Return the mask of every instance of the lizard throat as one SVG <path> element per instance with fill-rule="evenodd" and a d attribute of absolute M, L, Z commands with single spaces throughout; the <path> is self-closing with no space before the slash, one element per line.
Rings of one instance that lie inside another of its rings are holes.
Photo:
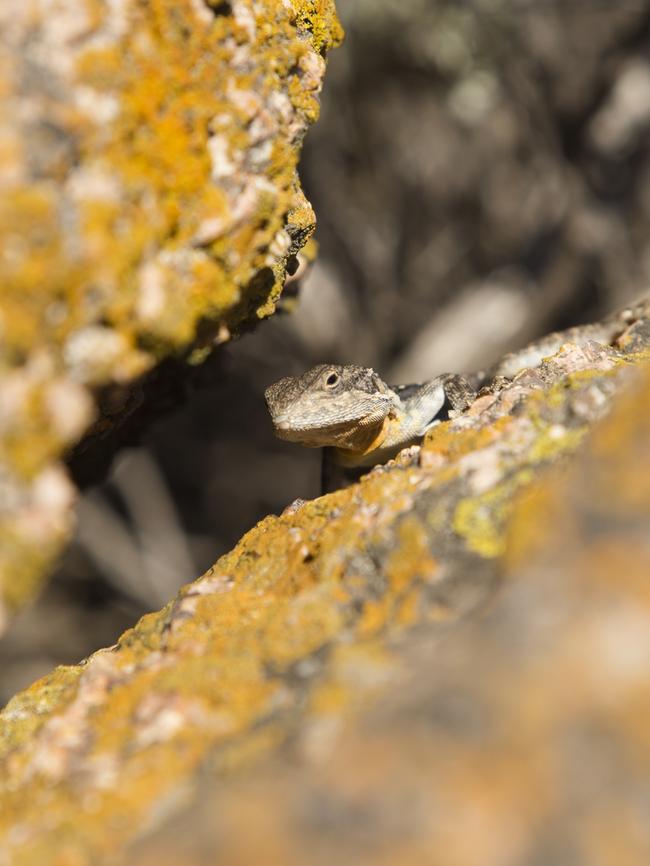
<path fill-rule="evenodd" d="M 400 426 L 400 421 L 391 413 L 377 426 L 373 426 L 367 431 L 363 431 L 351 441 L 351 447 L 334 447 L 333 450 L 336 462 L 340 465 L 350 467 L 372 465 L 377 462 L 374 457 L 386 448 L 390 448 L 393 442 L 397 439 L 396 428 Z"/>

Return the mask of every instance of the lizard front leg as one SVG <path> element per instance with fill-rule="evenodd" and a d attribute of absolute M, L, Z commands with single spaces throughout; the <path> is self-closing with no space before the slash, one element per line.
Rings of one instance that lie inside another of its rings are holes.
<path fill-rule="evenodd" d="M 449 405 L 450 409 L 457 413 L 464 412 L 477 397 L 476 385 L 478 384 L 478 377 L 472 377 L 475 381 L 471 381 L 469 377 L 457 374 L 444 374 L 439 378 L 443 379 L 446 400 Z"/>
<path fill-rule="evenodd" d="M 446 373 L 420 385 L 398 386 L 394 389 L 401 399 L 403 407 L 403 418 L 401 435 L 405 445 L 410 439 L 423 436 L 431 427 L 448 417 L 449 411 L 460 412 L 464 411 L 476 397 L 476 392 L 472 384 L 466 377 L 456 374 Z"/>

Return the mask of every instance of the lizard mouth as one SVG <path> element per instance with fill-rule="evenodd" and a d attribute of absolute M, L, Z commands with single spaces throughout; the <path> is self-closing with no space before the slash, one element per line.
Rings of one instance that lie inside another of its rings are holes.
<path fill-rule="evenodd" d="M 287 420 L 274 419 L 273 423 L 278 437 L 288 441 L 300 442 L 301 443 L 318 447 L 329 444 L 330 439 L 335 438 L 344 425 L 339 428 L 336 427 L 324 428 L 320 426 L 311 426 L 305 425 L 299 427 Z"/>
<path fill-rule="evenodd" d="M 296 442 L 308 447 L 328 447 L 365 452 L 372 442 L 377 442 L 384 434 L 386 418 L 364 419 L 354 425 L 345 422 L 325 427 L 305 426 L 298 428 L 294 424 L 281 426 L 278 420 L 273 420 L 277 437 L 286 441 Z"/>

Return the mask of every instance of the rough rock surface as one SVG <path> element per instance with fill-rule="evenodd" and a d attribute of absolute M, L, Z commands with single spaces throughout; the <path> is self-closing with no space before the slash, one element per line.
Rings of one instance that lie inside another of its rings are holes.
<path fill-rule="evenodd" d="M 203 863 L 222 862 L 321 863 L 330 862 L 407 863 L 476 864 L 647 862 L 647 668 L 649 652 L 647 602 L 650 443 L 649 310 L 641 303 L 614 346 L 568 344 L 541 365 L 479 397 L 466 415 L 432 429 L 423 446 L 368 474 L 359 484 L 265 519 L 178 598 L 79 666 L 58 669 L 12 700 L 0 717 L 0 864 L 95 864 L 110 856 L 141 863 Z"/>
<path fill-rule="evenodd" d="M 153 0 L 144 4 L 135 0 L 40 0 L 22 5 L 4 4 L 1 9 L 0 98 L 0 630 L 8 613 L 33 595 L 46 567 L 69 531 L 74 492 L 59 462 L 63 452 L 79 439 L 96 415 L 93 395 L 101 385 L 104 398 L 96 429 L 106 430 L 134 398 L 126 387 L 166 356 L 179 354 L 196 364 L 214 343 L 228 339 L 230 331 L 270 314 L 279 296 L 288 263 L 313 231 L 314 215 L 301 190 L 295 169 L 306 126 L 316 118 L 326 50 L 341 38 L 332 0 Z"/>

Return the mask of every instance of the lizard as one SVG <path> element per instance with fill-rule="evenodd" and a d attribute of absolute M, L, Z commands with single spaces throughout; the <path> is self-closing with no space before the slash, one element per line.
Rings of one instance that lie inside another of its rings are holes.
<path fill-rule="evenodd" d="M 626 309 L 610 316 L 602 323 L 582 325 L 547 335 L 506 356 L 489 370 L 468 376 L 446 373 L 420 384 L 390 386 L 371 368 L 349 365 L 319 364 L 298 377 L 285 377 L 265 390 L 265 397 L 277 437 L 309 447 L 324 447 L 323 474 L 323 492 L 328 492 L 357 479 L 364 470 L 387 461 L 404 448 L 417 443 L 433 425 L 463 411 L 471 404 L 479 389 L 497 385 L 499 380 L 512 379 L 522 370 L 537 366 L 568 342 L 584 345 L 591 341 L 603 344 L 614 343 L 647 305 L 645 300 L 636 308 Z"/>
<path fill-rule="evenodd" d="M 308 446 L 325 448 L 323 463 L 323 493 L 355 480 L 364 470 L 393 458 L 402 449 L 417 443 L 431 427 L 448 417 L 450 412 L 458 412 L 467 407 L 476 394 L 468 380 L 458 374 L 443 374 L 421 384 L 389 386 L 372 368 L 350 365 L 319 364 L 299 376 L 283 378 L 265 390 L 265 397 L 277 438 Z"/>

